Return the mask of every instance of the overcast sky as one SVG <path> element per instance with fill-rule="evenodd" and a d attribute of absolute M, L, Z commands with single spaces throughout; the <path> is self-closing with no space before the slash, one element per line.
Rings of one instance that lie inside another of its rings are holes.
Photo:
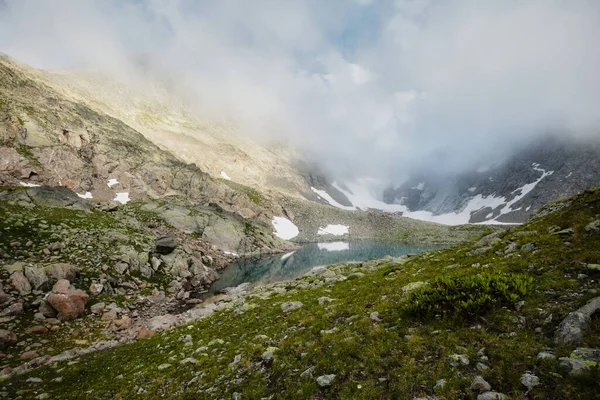
<path fill-rule="evenodd" d="M 0 0 L 0 51 L 39 68 L 60 68 L 88 65 L 127 76 L 133 56 L 143 54 L 156 65 L 171 72 L 177 86 L 204 118 L 238 120 L 242 134 L 289 142 L 336 173 L 401 179 L 410 169 L 435 166 L 449 171 L 503 154 L 510 147 L 550 130 L 570 135 L 598 136 L 600 121 L 600 0 L 288 0 L 170 0 Z"/>

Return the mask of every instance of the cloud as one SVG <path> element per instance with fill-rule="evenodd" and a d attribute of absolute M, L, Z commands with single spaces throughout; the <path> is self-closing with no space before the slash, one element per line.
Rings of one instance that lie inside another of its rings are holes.
<path fill-rule="evenodd" d="M 479 1 L 415 0 L 271 2 L 266 0 L 197 2 L 189 0 L 106 0 L 5 0 L 0 7 L 0 50 L 37 67 L 52 68 L 86 65 L 135 79 L 141 79 L 130 60 L 142 53 L 152 66 L 170 74 L 173 90 L 188 100 L 203 118 L 237 120 L 242 128 L 240 133 L 264 140 L 284 141 L 302 150 L 306 156 L 319 161 L 335 175 L 367 175 L 400 179 L 413 170 L 428 167 L 452 171 L 469 167 L 480 159 L 503 155 L 519 143 L 550 130 L 572 135 L 597 136 L 600 123 L 600 51 L 596 43 L 600 35 L 600 3 L 594 0 L 531 0 Z"/>

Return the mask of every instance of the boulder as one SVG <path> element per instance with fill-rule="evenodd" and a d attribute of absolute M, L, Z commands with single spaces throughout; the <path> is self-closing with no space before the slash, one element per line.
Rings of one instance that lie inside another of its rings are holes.
<path fill-rule="evenodd" d="M 17 337 L 14 332 L 10 331 L 11 330 L 0 329 L 0 349 L 6 348 L 15 345 L 17 342 Z"/>
<path fill-rule="evenodd" d="M 35 289 L 39 289 L 43 285 L 48 282 L 48 278 L 45 271 L 43 267 L 31 266 L 25 266 L 24 269 L 24 273 L 31 285 Z"/>
<path fill-rule="evenodd" d="M 68 320 L 76 318 L 84 313 L 86 304 L 89 298 L 88 294 L 81 290 L 70 288 L 70 282 L 65 279 L 60 279 L 55 285 L 51 294 L 49 295 L 47 300 L 53 308 L 57 310 L 57 318 L 62 321 Z"/>
<path fill-rule="evenodd" d="M 102 283 L 92 283 L 89 288 L 89 292 L 93 295 L 95 296 L 100 294 L 103 291 L 104 287 Z"/>
<path fill-rule="evenodd" d="M 40 304 L 39 309 L 39 313 L 43 314 L 44 317 L 48 318 L 52 318 L 56 317 L 57 313 L 57 311 L 46 301 L 42 301 Z"/>
<path fill-rule="evenodd" d="M 487 392 L 491 390 L 491 385 L 481 376 L 476 376 L 471 385 L 469 389 L 480 392 Z"/>
<path fill-rule="evenodd" d="M 176 325 L 178 320 L 177 316 L 169 314 L 158 316 L 153 318 L 148 321 L 148 328 L 149 330 L 157 332 L 166 330 Z"/>
<path fill-rule="evenodd" d="M 321 387 L 327 387 L 331 386 L 332 383 L 336 376 L 335 374 L 330 374 L 328 375 L 323 375 L 318 377 L 317 380 L 317 384 Z"/>
<path fill-rule="evenodd" d="M 18 290 L 21 295 L 27 295 L 31 293 L 31 286 L 28 280 L 25 276 L 22 271 L 16 271 L 11 274 L 11 279 L 13 287 Z"/>
<path fill-rule="evenodd" d="M 53 282 L 58 280 L 65 279 L 71 282 L 75 280 L 77 273 L 77 267 L 71 264 L 63 263 L 57 263 L 45 267 L 46 274 Z"/>
<path fill-rule="evenodd" d="M 0 313 L 1 316 L 15 316 L 23 314 L 24 310 L 24 307 L 22 302 L 16 302 L 18 303 L 11 304 Z"/>
<path fill-rule="evenodd" d="M 480 394 L 477 396 L 477 400 L 502 400 L 507 399 L 507 396 L 501 393 L 496 392 L 492 391 L 488 391 Z"/>
<path fill-rule="evenodd" d="M 155 244 L 156 252 L 160 254 L 169 254 L 174 251 L 177 246 L 178 246 L 178 242 L 176 238 L 172 236 L 164 236 L 157 239 Z"/>
<path fill-rule="evenodd" d="M 297 302 L 288 302 L 281 304 L 281 307 L 282 311 L 287 313 L 288 312 L 301 308 L 303 305 L 303 303 L 299 302 L 295 301 Z"/>
<path fill-rule="evenodd" d="M 559 325 L 555 333 L 555 340 L 557 344 L 568 345 L 574 345 L 580 342 L 583 336 L 583 332 L 589 324 L 592 315 L 600 311 L 600 297 L 596 297 L 588 302 L 587 304 L 575 311 L 568 314 Z"/>

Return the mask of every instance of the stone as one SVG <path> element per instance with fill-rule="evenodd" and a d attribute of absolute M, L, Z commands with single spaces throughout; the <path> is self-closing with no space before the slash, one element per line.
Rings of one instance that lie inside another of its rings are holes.
<path fill-rule="evenodd" d="M 22 302 L 18 302 L 11 305 L 10 305 L 1 312 L 0 315 L 5 316 L 15 316 L 23 314 L 24 310 L 24 307 Z"/>
<path fill-rule="evenodd" d="M 429 284 L 426 282 L 418 281 L 416 282 L 412 282 L 402 287 L 402 290 L 404 294 L 407 294 L 415 290 Z"/>
<path fill-rule="evenodd" d="M 313 376 L 312 372 L 314 371 L 315 367 L 313 366 L 307 369 L 300 374 L 300 378 L 304 379 L 307 378 L 312 378 Z"/>
<path fill-rule="evenodd" d="M 155 248 L 157 253 L 162 254 L 169 254 L 175 250 L 178 245 L 178 239 L 172 236 L 164 236 L 157 239 L 155 243 Z"/>
<path fill-rule="evenodd" d="M 17 343 L 17 337 L 15 333 L 9 330 L 1 329 L 0 330 L 0 349 L 2 349 L 13 346 Z"/>
<path fill-rule="evenodd" d="M 16 271 L 11 274 L 11 279 L 13 287 L 18 290 L 21 295 L 27 295 L 31 293 L 31 286 L 28 280 L 24 275 L 22 271 Z"/>
<path fill-rule="evenodd" d="M 104 285 L 101 283 L 92 283 L 89 288 L 90 295 L 91 294 L 95 296 L 99 295 L 103 290 L 104 289 Z"/>
<path fill-rule="evenodd" d="M 39 289 L 40 287 L 48 282 L 48 278 L 46 274 L 45 269 L 41 267 L 29 266 L 24 266 L 24 273 L 31 285 L 35 289 Z"/>
<path fill-rule="evenodd" d="M 549 352 L 539 352 L 537 356 L 538 359 L 556 359 L 556 356 L 553 354 Z"/>
<path fill-rule="evenodd" d="M 583 336 L 583 332 L 588 326 L 591 319 L 591 316 L 600 311 L 600 297 L 596 297 L 588 302 L 587 304 L 575 311 L 568 314 L 559 325 L 555 333 L 555 343 L 562 345 L 575 345 L 580 342 Z"/>
<path fill-rule="evenodd" d="M 521 376 L 520 381 L 528 390 L 528 391 L 537 386 L 541 383 L 538 377 L 534 375 L 529 372 L 526 372 Z"/>
<path fill-rule="evenodd" d="M 170 364 L 164 363 L 166 364 L 162 364 L 157 367 L 158 370 L 161 371 L 172 367 L 172 365 Z"/>
<path fill-rule="evenodd" d="M 103 314 L 101 318 L 103 320 L 107 320 L 111 321 L 117 319 L 118 315 L 117 314 L 117 310 L 115 309 L 111 309 Z"/>
<path fill-rule="evenodd" d="M 321 387 L 327 387 L 331 386 L 332 383 L 336 376 L 335 374 L 330 374 L 328 375 L 323 375 L 318 377 L 317 380 L 317 384 Z"/>
<path fill-rule="evenodd" d="M 486 365 L 480 362 L 479 361 L 476 365 L 476 369 L 481 372 L 489 369 L 490 368 Z"/>
<path fill-rule="evenodd" d="M 569 371 L 571 375 L 579 375 L 591 368 L 598 368 L 600 365 L 600 349 L 582 348 L 578 348 L 571 353 L 571 357 L 563 357 L 559 359 L 561 361 L 560 366 Z"/>
<path fill-rule="evenodd" d="M 521 247 L 521 252 L 526 253 L 530 253 L 536 250 L 536 247 L 534 243 L 528 243 L 522 246 Z"/>
<path fill-rule="evenodd" d="M 462 354 L 453 354 L 449 356 L 448 357 L 449 361 L 451 365 L 455 367 L 458 366 L 464 366 L 469 365 L 470 361 L 468 357 L 466 355 Z"/>
<path fill-rule="evenodd" d="M 42 301 L 40 304 L 38 312 L 42 314 L 47 318 L 55 318 L 57 314 L 57 311 L 46 301 Z"/>
<path fill-rule="evenodd" d="M 39 355 L 37 352 L 33 351 L 28 351 L 23 353 L 22 353 L 19 358 L 22 360 L 29 360 L 38 357 Z"/>
<path fill-rule="evenodd" d="M 127 316 L 124 316 L 120 319 L 118 319 L 113 321 L 114 325 L 117 330 L 121 330 L 130 328 L 132 324 L 131 318 Z"/>
<path fill-rule="evenodd" d="M 57 310 L 57 318 L 62 321 L 69 320 L 76 318 L 84 313 L 86 304 L 89 298 L 88 294 L 82 290 L 74 289 L 70 289 L 70 282 L 65 279 L 60 279 L 55 285 L 52 293 L 48 296 L 47 300 L 53 308 Z"/>
<path fill-rule="evenodd" d="M 30 328 L 27 332 L 30 334 L 43 334 L 48 332 L 49 331 L 46 327 L 41 325 L 37 325 Z"/>
<path fill-rule="evenodd" d="M 157 316 L 149 320 L 147 326 L 148 329 L 157 332 L 163 331 L 168 329 L 176 325 L 178 320 L 177 316 L 170 314 L 165 314 L 167 315 Z"/>
<path fill-rule="evenodd" d="M 587 233 L 598 230 L 600 225 L 600 220 L 596 220 L 586 225 L 585 230 Z"/>
<path fill-rule="evenodd" d="M 488 391 L 480 394 L 477 396 L 477 400 L 504 400 L 509 398 L 504 394 L 492 391 Z"/>
<path fill-rule="evenodd" d="M 327 302 L 332 302 L 335 300 L 329 297 L 323 296 L 324 297 L 319 297 L 318 300 L 319 305 L 322 305 Z"/>
<path fill-rule="evenodd" d="M 487 392 L 491 390 L 491 385 L 481 376 L 476 376 L 472 383 L 470 387 L 471 390 L 477 391 L 483 393 L 483 392 Z"/>
<path fill-rule="evenodd" d="M 376 322 L 380 321 L 379 314 L 379 312 L 374 312 L 370 313 L 370 318 L 371 320 Z"/>
<path fill-rule="evenodd" d="M 156 333 L 156 332 L 142 327 L 138 332 L 136 337 L 138 338 L 136 339 L 145 339 L 153 337 Z"/>
<path fill-rule="evenodd" d="M 555 235 L 564 236 L 569 236 L 574 234 L 574 230 L 572 228 L 568 228 L 566 229 L 560 230 L 556 232 L 552 233 Z"/>
<path fill-rule="evenodd" d="M 103 312 L 105 308 L 105 303 L 103 302 L 98 302 L 100 303 L 96 303 L 91 306 L 90 309 L 93 314 L 99 314 Z"/>
<path fill-rule="evenodd" d="M 71 282 L 75 280 L 77 275 L 77 267 L 71 264 L 63 263 L 56 263 L 45 267 L 45 271 L 48 277 L 54 281 L 65 279 Z"/>
<path fill-rule="evenodd" d="M 45 320 L 46 318 L 43 313 L 39 312 L 34 314 L 34 320 L 40 322 Z"/>
<path fill-rule="evenodd" d="M 303 306 L 303 303 L 297 301 L 295 302 L 288 302 L 281 304 L 281 307 L 282 311 L 286 313 L 300 308 Z"/>
<path fill-rule="evenodd" d="M 279 350 L 279 348 L 275 347 L 269 347 L 263 352 L 262 356 L 262 360 L 266 362 L 267 362 L 271 361 L 275 352 Z"/>

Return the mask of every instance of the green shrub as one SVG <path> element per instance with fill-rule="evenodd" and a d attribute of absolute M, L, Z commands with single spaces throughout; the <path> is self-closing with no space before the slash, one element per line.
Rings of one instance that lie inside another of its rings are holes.
<path fill-rule="evenodd" d="M 440 278 L 436 280 L 430 285 L 419 288 L 410 294 L 405 305 L 406 310 L 411 314 L 418 316 L 450 316 L 462 318 L 468 318 L 483 314 L 494 307 L 513 306 L 527 293 L 533 281 L 531 277 L 520 275 L 503 275 L 491 273 L 481 273 L 483 274 L 458 277 Z"/>

